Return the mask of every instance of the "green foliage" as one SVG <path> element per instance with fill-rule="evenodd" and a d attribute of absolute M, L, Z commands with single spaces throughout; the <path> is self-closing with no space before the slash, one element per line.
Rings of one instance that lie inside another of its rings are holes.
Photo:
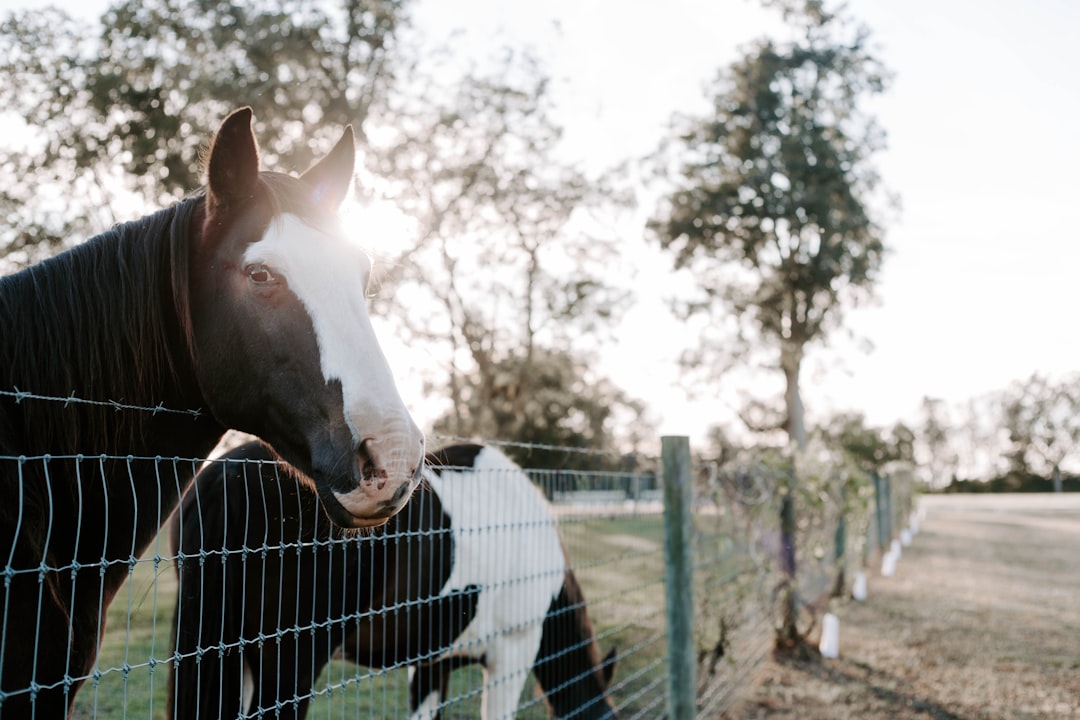
<path fill-rule="evenodd" d="M 522 355 L 511 355 L 493 364 L 487 376 L 469 378 L 457 404 L 434 424 L 435 432 L 448 435 L 503 439 L 523 443 L 561 447 L 580 447 L 611 453 L 606 455 L 568 456 L 567 451 L 509 447 L 505 450 L 520 463 L 531 468 L 618 469 L 620 453 L 653 435 L 642 404 L 605 379 L 595 377 L 584 363 L 569 353 L 537 349 L 528 361 Z"/>
<path fill-rule="evenodd" d="M 200 186 L 200 151 L 221 118 L 238 105 L 253 106 L 268 164 L 303 168 L 342 125 L 352 123 L 360 129 L 374 103 L 380 102 L 392 78 L 394 37 L 405 18 L 405 0 L 342 1 L 337 7 L 305 0 L 280 0 L 255 3 L 200 0 L 123 0 L 107 9 L 94 33 L 58 9 L 12 12 L 0 23 L 0 107 L 24 121 L 31 143 L 0 147 L 0 175 L 4 176 L 0 207 L 6 219 L 0 241 L 0 257 L 13 252 L 16 264 L 31 261 L 71 238 L 78 241 L 116 221 L 100 209 L 115 204 L 124 191 L 156 207 Z M 66 202 L 42 203 L 43 188 L 51 188 Z"/>
<path fill-rule="evenodd" d="M 1016 382 L 1001 395 L 1002 425 L 1008 434 L 1009 446 L 1006 452 L 1010 472 L 1021 477 L 1029 474 L 1030 460 L 1039 461 L 1047 472 L 1060 472 L 1061 465 L 1073 456 L 1080 447 L 1080 374 L 1073 374 L 1056 381 L 1037 373 L 1022 382 Z"/>
<path fill-rule="evenodd" d="M 1021 474 L 1014 472 L 1010 472 L 992 478 L 976 480 L 954 478 L 939 491 L 946 494 L 959 493 L 1026 493 L 1033 492 L 1046 493 L 1051 487 L 1051 477 L 1031 473 Z M 1062 476 L 1062 492 L 1080 492 L 1080 477 L 1070 475 Z"/>
<path fill-rule="evenodd" d="M 627 203 L 608 178 L 595 178 L 557 159 L 562 128 L 553 121 L 547 74 L 532 57 L 507 52 L 490 71 L 459 77 L 451 52 L 429 62 L 410 57 L 401 31 L 406 22 L 407 0 L 210 2 L 206 0 L 123 0 L 109 8 L 92 34 L 61 11 L 10 13 L 0 28 L 0 102 L 23 121 L 32 143 L 0 148 L 0 208 L 6 218 L 0 236 L 0 263 L 23 265 L 114 224 L 109 208 L 123 201 L 138 206 L 164 205 L 200 185 L 200 152 L 221 118 L 238 104 L 252 105 L 266 166 L 300 168 L 347 122 L 360 129 L 367 169 L 359 193 L 388 200 L 417 222 L 419 240 L 390 259 L 384 290 L 394 289 L 394 314 L 376 299 L 376 311 L 391 316 L 411 346 L 448 361 L 429 385 L 452 401 L 452 432 L 494 438 L 604 445 L 596 408 L 576 409 L 540 397 L 567 392 L 581 383 L 578 364 L 563 378 L 565 349 L 588 350 L 582 336 L 599 341 L 627 303 L 628 293 L 601 279 L 616 265 L 616 237 L 581 219 L 594 209 Z M 525 400 L 565 406 L 557 432 L 549 411 L 523 410 Z M 508 407 L 483 408 L 512 385 L 520 391 Z M 589 382 L 604 399 L 616 394 L 603 383 Z"/>
<path fill-rule="evenodd" d="M 702 297 L 685 308 L 688 313 L 731 311 L 738 317 L 743 340 L 755 337 L 780 351 L 780 363 L 788 379 L 788 431 L 801 431 L 801 404 L 797 389 L 799 369 L 805 346 L 841 324 L 843 307 L 868 295 L 884 255 L 882 232 L 869 207 L 879 182 L 869 158 L 884 145 L 883 133 L 859 108 L 863 98 L 883 91 L 887 74 L 868 48 L 865 28 L 849 29 L 850 22 L 816 2 L 782 3 L 783 13 L 799 38 L 786 44 L 763 39 L 751 47 L 745 57 L 720 73 L 713 87 L 713 114 L 703 118 L 683 118 L 676 146 L 675 187 L 648 226 L 653 237 L 673 255 L 675 267 L 689 270 L 696 279 Z M 712 358 L 746 350 L 725 337 L 710 348 Z"/>
<path fill-rule="evenodd" d="M 1075 475 L 1080 443 L 1080 373 L 1071 373 L 1057 377 L 1036 373 L 1021 381 L 1015 381 L 1005 388 L 970 399 L 959 406 L 953 419 L 943 401 L 930 398 L 923 399 L 921 424 L 917 438 L 923 463 L 931 469 L 931 488 L 966 487 L 968 483 L 989 482 L 994 489 L 1024 491 L 1033 483 L 1043 483 L 1041 489 L 1048 490 L 1052 486 L 1044 478 L 1050 478 L 1055 487 L 1065 473 Z"/>
<path fill-rule="evenodd" d="M 828 424 L 820 429 L 819 433 L 825 446 L 838 448 L 848 460 L 865 473 L 881 472 L 885 465 L 894 462 L 914 463 L 914 434 L 905 424 L 897 423 L 888 432 L 867 425 L 864 416 L 858 413 L 842 413 L 833 417 Z"/>

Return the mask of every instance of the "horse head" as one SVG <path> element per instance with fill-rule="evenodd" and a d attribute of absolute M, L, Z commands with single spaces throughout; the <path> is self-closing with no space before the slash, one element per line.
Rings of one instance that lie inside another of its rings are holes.
<path fill-rule="evenodd" d="M 404 406 L 368 315 L 365 295 L 372 264 L 364 252 L 348 240 L 336 214 L 352 180 L 356 155 L 351 127 L 329 153 L 299 177 L 261 171 L 250 109 L 244 108 L 227 117 L 211 143 L 207 168 L 208 180 L 201 229 L 190 248 L 190 342 L 197 380 L 210 410 L 222 424 L 257 435 L 313 482 L 328 515 L 339 526 L 356 528 L 380 525 L 402 508 L 419 482 L 424 450 L 423 437 Z"/>

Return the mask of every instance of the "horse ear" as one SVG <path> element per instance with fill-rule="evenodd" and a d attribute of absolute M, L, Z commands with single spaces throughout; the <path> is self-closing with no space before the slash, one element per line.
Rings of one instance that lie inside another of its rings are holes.
<path fill-rule="evenodd" d="M 259 171 L 259 150 L 251 127 L 253 115 L 251 107 L 244 107 L 233 112 L 224 121 L 212 140 L 207 168 L 208 182 L 208 203 L 212 209 L 223 204 L 227 205 L 229 201 L 251 197 L 254 193 Z"/>
<path fill-rule="evenodd" d="M 617 661 L 617 648 L 613 646 L 605 656 L 602 665 L 602 674 L 605 688 L 610 687 L 614 674 Z"/>
<path fill-rule="evenodd" d="M 329 210 L 336 210 L 346 197 L 355 167 L 355 143 L 353 130 L 351 125 L 345 128 L 342 136 L 329 153 L 300 176 L 313 187 L 315 203 Z"/>

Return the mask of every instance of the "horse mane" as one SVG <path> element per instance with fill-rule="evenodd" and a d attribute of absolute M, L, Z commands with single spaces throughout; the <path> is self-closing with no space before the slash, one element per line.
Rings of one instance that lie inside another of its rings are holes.
<path fill-rule="evenodd" d="M 54 397 L 70 397 L 151 407 L 173 399 L 156 396 L 167 383 L 177 381 L 190 363 L 193 341 L 189 309 L 189 239 L 201 216 L 202 195 L 189 198 L 141 219 L 119 225 L 59 255 L 0 280 L 0 389 Z M 9 418 L 6 450 L 20 454 L 117 452 L 125 442 L 137 442 L 147 414 L 137 411 L 118 412 L 113 406 L 22 399 L 25 425 Z"/>
<path fill-rule="evenodd" d="M 104 404 L 74 403 L 21 399 L 24 423 L 0 411 L 0 452 L 15 455 L 129 453 L 143 442 L 149 413 L 117 409 L 110 403 L 194 412 L 205 408 L 170 407 L 178 398 L 161 396 L 162 388 L 182 382 L 196 358 L 189 298 L 190 240 L 199 230 L 205 215 L 205 188 L 193 196 L 143 218 L 119 225 L 65 252 L 0 280 L 0 384 L 0 391 L 90 400 Z M 272 216 L 292 211 L 314 226 L 329 229 L 329 217 L 314 201 L 310 186 L 301 179 L 282 173 L 260 172 L 259 179 Z M 0 395 L 0 408 L 14 406 Z"/>

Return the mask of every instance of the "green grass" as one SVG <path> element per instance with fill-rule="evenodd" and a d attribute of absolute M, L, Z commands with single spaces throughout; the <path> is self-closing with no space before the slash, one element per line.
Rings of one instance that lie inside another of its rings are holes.
<path fill-rule="evenodd" d="M 664 687 L 663 588 L 662 521 L 658 516 L 568 521 L 559 528 L 589 603 L 589 612 L 603 652 L 616 645 L 621 656 L 616 673 L 614 699 L 629 714 L 654 702 Z M 171 653 L 170 631 L 176 584 L 171 562 L 162 559 L 155 568 L 153 548 L 136 566 L 108 611 L 107 628 L 96 665 L 97 676 L 86 681 L 75 702 L 75 718 L 164 718 L 167 699 L 168 660 Z M 407 717 L 408 677 L 404 669 L 385 672 L 332 661 L 314 686 L 309 718 L 334 718 Z M 457 670 L 451 678 L 451 703 L 444 711 L 443 718 L 479 718 L 481 673 L 477 667 Z M 537 698 L 531 677 L 523 691 L 520 718 L 547 718 L 547 712 Z M 168 557 L 168 542 L 163 534 L 155 552 Z"/>
<path fill-rule="evenodd" d="M 170 562 L 164 559 L 154 562 L 155 552 L 167 557 L 167 535 L 159 536 L 157 547 L 152 549 L 138 562 L 107 612 L 106 628 L 95 668 L 95 675 L 86 681 L 76 699 L 74 717 L 79 718 L 164 718 L 167 693 L 167 659 L 171 652 L 170 630 L 176 590 L 176 578 Z"/>

